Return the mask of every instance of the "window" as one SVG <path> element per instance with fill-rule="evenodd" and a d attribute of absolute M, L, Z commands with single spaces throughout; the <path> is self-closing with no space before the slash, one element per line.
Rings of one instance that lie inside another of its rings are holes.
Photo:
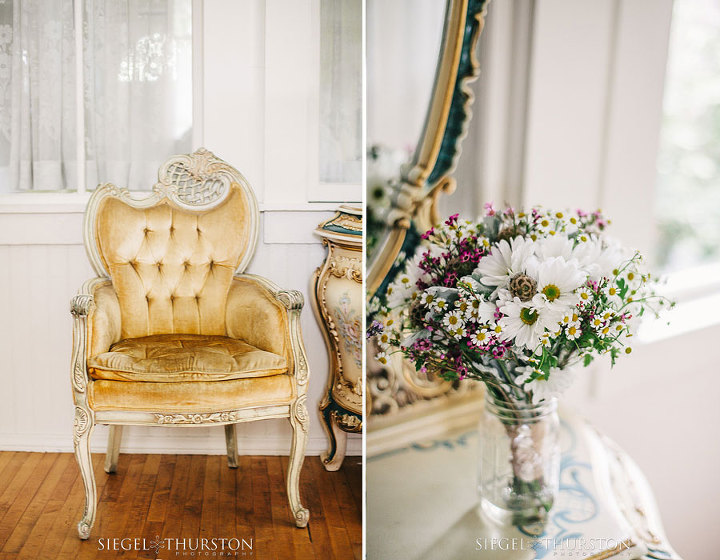
<path fill-rule="evenodd" d="M 192 0 L 86 0 L 76 3 L 71 0 L 15 0 L 0 5 L 0 192 L 35 191 L 82 191 L 103 181 L 134 189 L 148 189 L 155 181 L 158 167 L 170 154 L 190 151 L 192 128 Z"/>
<path fill-rule="evenodd" d="M 656 211 L 660 237 L 657 246 L 657 261 L 669 272 L 690 266 L 714 263 L 720 264 L 720 33 L 720 6 L 712 0 L 676 0 L 674 6 L 665 92 L 658 167 L 658 184 L 656 196 Z"/>
<path fill-rule="evenodd" d="M 657 165 L 658 175 L 655 197 L 655 215 L 658 233 L 655 249 L 655 260 L 667 277 L 665 292 L 680 304 L 673 313 L 671 326 L 666 326 L 663 322 L 651 323 L 641 331 L 642 338 L 649 341 L 717 325 L 718 315 L 706 311 L 720 307 L 720 33 L 720 7 L 711 0 L 675 0 L 673 11 L 663 105 L 663 116 Z"/>
<path fill-rule="evenodd" d="M 362 0 L 319 0 L 319 37 L 317 74 L 319 83 L 317 116 L 318 124 L 317 143 L 319 168 L 317 179 L 311 178 L 310 183 L 318 183 L 317 188 L 311 189 L 310 198 L 317 201 L 360 200 L 363 158 L 362 109 L 363 104 L 362 67 Z"/>

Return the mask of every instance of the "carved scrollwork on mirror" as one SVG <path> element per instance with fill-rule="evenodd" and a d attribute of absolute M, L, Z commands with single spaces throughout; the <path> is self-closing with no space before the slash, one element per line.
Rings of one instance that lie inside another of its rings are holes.
<path fill-rule="evenodd" d="M 414 254 L 422 233 L 439 222 L 437 207 L 439 196 L 454 192 L 455 182 L 452 176 L 471 114 L 473 94 L 468 85 L 480 75 L 476 49 L 484 23 L 487 0 L 447 0 L 433 88 L 421 135 L 412 157 L 402 168 L 399 180 L 389 184 L 389 209 L 386 214 L 383 235 L 377 241 L 367 269 L 367 288 L 369 298 L 382 297 L 388 285 L 403 266 L 406 258 Z M 370 342 L 368 349 L 367 383 L 368 387 L 367 409 L 369 413 L 368 453 L 380 452 L 387 447 L 387 442 L 374 447 L 373 442 L 386 438 L 382 433 L 421 412 L 425 415 L 433 408 L 447 408 L 450 403 L 465 403 L 474 398 L 475 386 L 462 382 L 453 383 L 437 378 L 431 373 L 418 373 L 413 365 L 394 354 L 384 367 L 372 358 L 377 350 Z"/>

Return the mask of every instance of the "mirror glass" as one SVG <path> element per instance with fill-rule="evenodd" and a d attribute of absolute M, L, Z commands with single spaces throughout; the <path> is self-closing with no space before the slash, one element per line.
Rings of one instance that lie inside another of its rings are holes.
<path fill-rule="evenodd" d="M 386 187 L 388 182 L 398 180 L 401 166 L 410 158 L 420 137 L 432 90 L 444 24 L 445 2 L 438 0 L 367 0 L 367 142 L 368 146 L 367 169 L 367 235 L 368 255 L 370 259 L 385 235 L 385 218 L 390 202 Z"/>

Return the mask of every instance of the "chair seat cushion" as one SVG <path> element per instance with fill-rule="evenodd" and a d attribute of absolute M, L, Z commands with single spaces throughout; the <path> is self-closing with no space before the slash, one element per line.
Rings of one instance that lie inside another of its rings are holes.
<path fill-rule="evenodd" d="M 179 334 L 166 334 L 121 340 L 112 346 L 108 351 L 88 359 L 88 370 L 91 377 L 100 380 L 156 382 L 219 381 L 270 376 L 288 372 L 285 358 L 270 352 L 261 350 L 241 340 L 223 336 Z"/>
<path fill-rule="evenodd" d="M 197 413 L 223 411 L 275 405 L 288 405 L 296 399 L 293 378 L 289 375 L 275 375 L 266 377 L 213 382 L 182 382 L 178 383 L 136 382 L 99 380 L 91 381 L 88 386 L 88 403 L 94 411 L 143 411 L 173 413 Z"/>

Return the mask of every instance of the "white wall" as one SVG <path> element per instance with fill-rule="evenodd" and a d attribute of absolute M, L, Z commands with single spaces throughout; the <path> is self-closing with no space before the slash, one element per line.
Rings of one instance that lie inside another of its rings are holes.
<path fill-rule="evenodd" d="M 328 367 L 325 346 L 310 307 L 309 286 L 311 275 L 324 259 L 325 250 L 312 232 L 318 223 L 331 216 L 335 204 L 311 204 L 312 178 L 317 175 L 310 142 L 317 134 L 311 118 L 313 103 L 310 68 L 314 65 L 312 46 L 314 3 L 310 1 L 261 1 L 205 0 L 202 17 L 195 20 L 203 23 L 203 78 L 200 89 L 203 136 L 197 141 L 240 170 L 249 180 L 258 197 L 262 212 L 260 241 L 248 271 L 266 276 L 283 287 L 302 290 L 306 303 L 301 319 L 311 373 L 308 402 L 312 420 L 307 454 L 316 455 L 326 448 L 327 443 L 316 408 L 325 389 Z M 85 199 L 76 195 L 27 194 L 0 198 L 0 399 L 0 450 L 72 451 L 72 401 L 69 372 L 72 339 L 69 301 L 84 280 L 93 276 L 82 242 L 81 228 Z M 131 427 L 124 430 L 123 452 L 224 453 L 223 428 L 156 428 Z M 290 424 L 284 420 L 268 420 L 238 426 L 238 446 L 242 454 L 288 454 L 290 443 Z M 108 428 L 99 426 L 93 437 L 93 451 L 104 451 Z M 360 437 L 349 435 L 348 454 L 361 453 Z"/>

